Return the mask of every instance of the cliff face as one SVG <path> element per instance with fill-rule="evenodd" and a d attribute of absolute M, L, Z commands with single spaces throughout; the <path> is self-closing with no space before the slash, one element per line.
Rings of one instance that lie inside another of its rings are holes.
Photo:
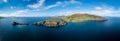
<path fill-rule="evenodd" d="M 74 15 L 62 17 L 62 21 L 63 20 L 67 22 L 75 22 L 86 21 L 90 20 L 101 21 L 105 21 L 106 19 L 100 16 L 93 15 L 87 14 L 72 14 Z"/>

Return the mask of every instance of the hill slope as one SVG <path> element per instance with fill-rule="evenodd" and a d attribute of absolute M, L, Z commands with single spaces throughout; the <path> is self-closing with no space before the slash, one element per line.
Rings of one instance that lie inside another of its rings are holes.
<path fill-rule="evenodd" d="M 94 15 L 86 14 L 73 14 L 73 15 L 61 17 L 63 18 L 61 19 L 67 22 L 74 22 L 85 21 L 92 20 L 99 21 L 103 21 L 108 20 L 103 17 Z"/>

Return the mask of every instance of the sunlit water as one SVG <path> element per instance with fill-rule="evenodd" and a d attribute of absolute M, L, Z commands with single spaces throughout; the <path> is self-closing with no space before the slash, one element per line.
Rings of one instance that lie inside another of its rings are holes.
<path fill-rule="evenodd" d="M 105 17 L 109 20 L 107 21 L 101 22 L 89 21 L 83 22 L 69 23 L 66 25 L 62 27 L 56 28 L 49 28 L 41 26 L 32 25 L 33 21 L 34 22 L 45 20 L 51 19 L 52 18 L 42 17 L 28 17 L 30 18 L 24 17 L 20 17 L 22 18 L 6 18 L 0 19 L 0 41 L 108 41 L 119 40 L 120 36 L 120 18 L 114 17 Z M 21 25 L 13 26 L 12 23 L 14 21 L 26 23 L 29 23 L 29 25 Z"/>

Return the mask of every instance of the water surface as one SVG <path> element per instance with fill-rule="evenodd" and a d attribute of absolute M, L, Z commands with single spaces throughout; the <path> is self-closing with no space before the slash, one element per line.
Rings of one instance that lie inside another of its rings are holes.
<path fill-rule="evenodd" d="M 49 40 L 54 41 L 110 41 L 119 40 L 120 36 L 120 18 L 118 17 L 105 17 L 109 20 L 107 21 L 101 22 L 89 21 L 83 22 L 69 23 L 66 25 L 62 27 L 56 28 L 48 28 L 41 26 L 32 25 L 33 21 L 34 22 L 45 20 L 52 19 L 58 19 L 56 18 L 40 17 L 19 17 L 15 18 L 6 18 L 0 19 L 0 41 L 51 41 Z M 29 25 L 20 25 L 14 26 L 10 24 L 14 21 L 26 23 L 29 23 Z"/>

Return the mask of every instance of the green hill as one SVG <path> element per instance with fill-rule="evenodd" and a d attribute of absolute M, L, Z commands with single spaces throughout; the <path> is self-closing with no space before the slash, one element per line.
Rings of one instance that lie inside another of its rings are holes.
<path fill-rule="evenodd" d="M 73 14 L 73 15 L 61 17 L 63 18 L 61 19 L 67 22 L 77 22 L 84 21 L 93 20 L 98 21 L 102 21 L 106 20 L 106 19 L 100 16 L 93 15 L 87 14 Z"/>

